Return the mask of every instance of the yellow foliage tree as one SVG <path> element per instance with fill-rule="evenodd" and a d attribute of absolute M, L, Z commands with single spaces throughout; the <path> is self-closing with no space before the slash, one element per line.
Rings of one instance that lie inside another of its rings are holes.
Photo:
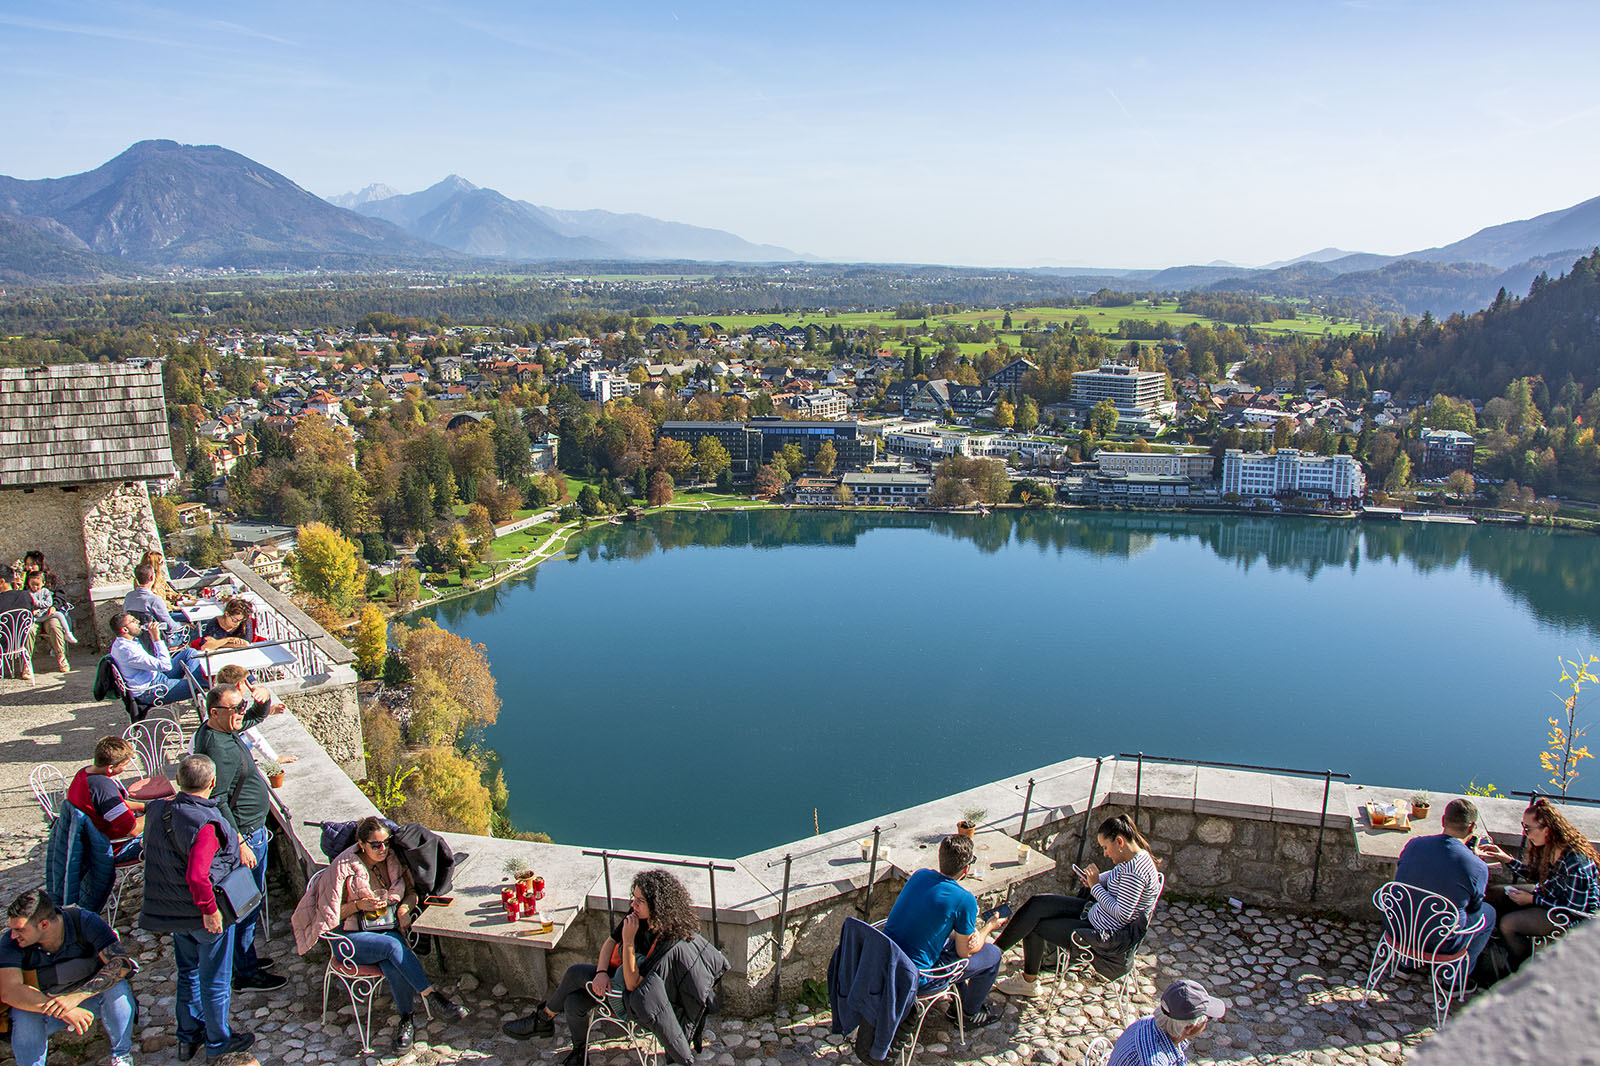
<path fill-rule="evenodd" d="M 487 659 L 485 648 L 440 628 L 431 619 L 423 619 L 415 629 L 396 625 L 395 636 L 403 661 L 412 672 L 416 693 L 441 693 L 461 708 L 454 723 L 443 725 L 440 737 L 455 741 L 469 728 L 490 725 L 496 720 L 501 705 Z M 441 705 L 441 716 L 450 709 Z M 431 684 L 430 679 L 437 680 L 437 687 Z"/>
<path fill-rule="evenodd" d="M 418 771 L 405 782 L 405 800 L 396 813 L 397 820 L 418 822 L 436 830 L 478 835 L 490 835 L 492 800 L 488 789 L 482 781 L 482 769 L 466 755 L 451 746 L 440 745 L 423 749 L 407 760 Z"/>
<path fill-rule="evenodd" d="M 1549 782 L 1566 795 L 1572 781 L 1580 775 L 1577 767 L 1581 760 L 1593 757 L 1587 746 L 1578 743 L 1586 730 L 1576 724 L 1578 701 L 1584 686 L 1600 680 L 1591 670 L 1600 658 L 1591 654 L 1587 659 L 1558 660 L 1562 667 L 1561 683 L 1570 687 L 1570 695 L 1555 694 L 1564 706 L 1565 721 L 1554 717 L 1549 718 L 1547 750 L 1540 754 L 1541 766 L 1550 775 Z"/>
<path fill-rule="evenodd" d="M 421 580 L 418 571 L 408 564 L 395 571 L 393 582 L 396 606 L 402 610 L 408 609 L 420 599 L 421 591 Z"/>
<path fill-rule="evenodd" d="M 383 614 L 377 607 L 369 605 L 362 611 L 356 631 L 356 662 L 358 672 L 362 678 L 369 679 L 376 677 L 382 670 L 387 651 L 387 623 Z"/>
<path fill-rule="evenodd" d="M 355 543 L 335 530 L 317 521 L 297 528 L 296 545 L 288 560 L 298 589 L 326 604 L 341 615 L 348 614 L 364 593 L 363 565 L 359 550 Z"/>

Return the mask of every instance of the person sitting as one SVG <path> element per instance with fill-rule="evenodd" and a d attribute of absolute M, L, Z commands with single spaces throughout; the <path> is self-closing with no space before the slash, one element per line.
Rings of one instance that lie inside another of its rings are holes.
<path fill-rule="evenodd" d="M 1500 917 L 1498 926 L 1514 965 L 1518 965 L 1533 953 L 1532 938 L 1548 935 L 1558 928 L 1549 916 L 1551 907 L 1562 907 L 1588 917 L 1600 908 L 1600 857 L 1591 843 L 1553 803 L 1543 796 L 1535 798 L 1521 815 L 1526 842 L 1522 859 L 1515 858 L 1490 841 L 1481 844 L 1477 852 L 1488 864 L 1505 863 L 1513 878 L 1533 882 L 1533 889 L 1517 886 L 1492 886 L 1486 896 Z"/>
<path fill-rule="evenodd" d="M 1185 1066 L 1190 1041 L 1203 1032 L 1210 1020 L 1225 1017 L 1225 1006 L 1195 981 L 1179 978 L 1163 992 L 1156 1012 L 1129 1025 L 1113 1046 L 1104 1066 Z"/>
<path fill-rule="evenodd" d="M 350 941 L 356 965 L 376 964 L 383 972 L 399 1016 L 394 1041 L 396 1051 L 410 1047 L 414 1038 L 413 1006 L 416 994 L 429 998 L 433 1013 L 450 1023 L 464 1019 L 467 1012 L 435 989 L 403 935 L 416 916 L 418 899 L 408 870 L 390 846 L 390 832 L 382 819 L 367 816 L 357 826 L 357 842 L 334 858 L 330 867 L 315 876 L 294 912 L 292 923 L 298 954 L 305 955 L 324 933 L 336 930 Z"/>
<path fill-rule="evenodd" d="M 98 915 L 75 907 L 59 908 L 43 889 L 22 892 L 7 907 L 8 931 L 0 937 L 0 1000 L 10 1007 L 11 1049 L 18 1066 L 46 1066 L 51 1035 L 68 1028 L 81 1037 L 98 1017 L 109 1037 L 112 1066 L 130 1066 L 136 1001 L 126 979 L 138 969 L 120 943 L 117 933 Z"/>
<path fill-rule="evenodd" d="M 96 744 L 93 764 L 78 771 L 66 791 L 66 801 L 86 815 L 92 824 L 113 843 L 113 861 L 121 863 L 138 859 L 141 854 L 141 839 L 144 827 L 144 804 L 132 798 L 117 778 L 129 768 L 135 754 L 132 745 L 123 737 L 109 736 L 100 739 Z"/>
<path fill-rule="evenodd" d="M 125 597 L 123 603 L 124 611 L 140 615 L 143 622 L 159 627 L 157 637 L 167 637 L 183 628 L 183 624 L 171 616 L 167 601 L 154 591 L 155 569 L 150 563 L 140 563 L 134 570 L 135 586 Z"/>
<path fill-rule="evenodd" d="M 1003 1008 L 986 1002 L 999 971 L 1002 952 L 987 939 L 1005 920 L 997 916 L 980 924 L 976 899 L 960 882 L 970 874 L 976 850 L 971 838 L 952 834 L 941 842 L 938 854 L 939 870 L 923 868 L 913 873 L 897 898 L 883 927 L 884 934 L 905 952 L 919 972 L 967 959 L 966 970 L 957 985 L 966 1028 L 989 1026 L 1003 1016 Z"/>
<path fill-rule="evenodd" d="M 180 601 L 180 596 L 170 583 L 163 553 L 157 549 L 149 549 L 142 556 L 139 565 L 151 565 L 153 573 L 152 591 L 170 606 L 176 606 Z"/>
<path fill-rule="evenodd" d="M 264 686 L 251 685 L 248 672 L 244 667 L 236 664 L 228 664 L 217 671 L 214 681 L 216 685 L 236 688 L 252 705 L 246 717 L 253 719 L 263 718 L 268 714 L 280 714 L 286 711 L 286 705 Z"/>
<path fill-rule="evenodd" d="M 1456 906 L 1459 912 L 1458 925 L 1466 928 L 1483 921 L 1482 930 L 1469 936 L 1458 936 L 1434 949 L 1441 954 L 1467 948 L 1469 973 L 1488 943 L 1496 922 L 1496 911 L 1484 901 L 1488 883 L 1488 867 L 1484 860 L 1466 845 L 1465 841 L 1474 834 L 1478 818 L 1477 806 L 1468 799 L 1454 799 L 1446 806 L 1441 816 L 1442 833 L 1413 839 L 1406 844 L 1400 855 L 1395 877 L 1395 881 L 1443 896 Z"/>
<path fill-rule="evenodd" d="M 28 612 L 31 616 L 35 614 L 34 600 L 20 584 L 21 576 L 8 568 L 0 568 L 0 615 L 19 610 Z M 32 683 L 34 679 L 32 657 L 39 628 L 34 620 L 30 620 L 24 631 L 21 652 L 21 679 Z M 58 628 L 52 627 L 46 631 L 52 645 L 58 656 L 58 665 L 64 658 L 64 638 Z"/>
<path fill-rule="evenodd" d="M 198 670 L 199 662 L 193 662 L 193 652 L 186 648 L 174 655 L 161 640 L 153 641 L 153 648 L 148 648 L 138 639 L 143 630 L 142 623 L 133 615 L 123 611 L 112 616 L 108 625 L 114 639 L 109 655 L 120 672 L 131 696 L 156 705 L 175 702 L 190 698 L 202 685 L 194 675 L 185 672 L 184 663 L 191 663 L 191 669 Z"/>
<path fill-rule="evenodd" d="M 71 628 L 70 617 L 55 603 L 55 596 L 47 582 L 45 573 L 41 570 L 30 570 L 25 575 L 25 590 L 34 602 L 37 618 L 36 624 L 42 627 L 49 621 L 59 626 L 63 637 L 68 644 L 79 643 Z M 63 672 L 68 672 L 65 656 L 58 656 L 58 664 Z"/>
<path fill-rule="evenodd" d="M 502 1028 L 506 1034 L 519 1039 L 554 1036 L 554 1019 L 563 1012 L 573 1045 L 561 1066 L 580 1066 L 584 1062 L 589 1015 L 620 979 L 625 1006 L 631 993 L 637 992 L 657 962 L 675 946 L 698 935 L 700 921 L 683 883 L 664 869 L 642 871 L 632 880 L 630 910 L 602 945 L 595 965 L 575 964 L 567 968 L 560 982 L 542 1006 L 523 1018 L 507 1022 Z"/>
<path fill-rule="evenodd" d="M 255 639 L 253 635 L 253 608 L 249 602 L 241 598 L 234 598 L 227 601 L 222 615 L 205 623 L 198 637 L 189 644 L 192 649 L 202 652 L 246 647 Z"/>
<path fill-rule="evenodd" d="M 1097 829 L 1098 844 L 1113 867 L 1103 873 L 1093 863 L 1079 873 L 1079 881 L 1089 890 L 1089 897 L 1042 894 L 1034 895 L 1010 918 L 996 943 L 1002 953 L 1020 942 L 1024 949 L 1023 971 L 1001 982 L 998 990 L 1009 996 L 1036 997 L 1046 943 L 1075 954 L 1082 954 L 1072 935 L 1077 932 L 1090 941 L 1103 943 L 1138 922 L 1147 923 L 1157 901 L 1159 875 L 1146 839 L 1126 814 L 1104 820 Z"/>

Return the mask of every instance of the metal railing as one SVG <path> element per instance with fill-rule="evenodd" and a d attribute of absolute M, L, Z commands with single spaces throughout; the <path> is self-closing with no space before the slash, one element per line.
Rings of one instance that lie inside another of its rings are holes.
<path fill-rule="evenodd" d="M 299 629 L 269 605 L 255 597 L 250 597 L 254 605 L 253 618 L 256 636 L 267 638 L 263 643 L 284 645 L 292 649 L 294 656 L 294 669 L 299 677 L 326 675 L 332 671 L 332 662 L 311 637 Z"/>
<path fill-rule="evenodd" d="M 1600 805 L 1600 798 L 1591 798 L 1566 795 L 1556 792 L 1536 791 L 1511 791 L 1510 796 L 1528 799 L 1531 803 L 1533 799 L 1541 797 L 1559 803 L 1574 803 L 1596 805 Z"/>
<path fill-rule="evenodd" d="M 771 939 L 774 951 L 773 1005 L 775 1011 L 781 1002 L 781 977 L 785 935 L 790 895 L 792 863 L 796 858 L 804 858 L 847 845 L 836 841 L 797 853 L 786 853 L 782 858 L 767 863 L 766 868 L 771 869 L 781 864 L 785 868 L 778 921 Z M 861 912 L 870 919 L 870 906 L 882 831 L 898 827 L 896 822 L 886 826 L 874 825 L 864 903 Z"/>
<path fill-rule="evenodd" d="M 1023 840 L 1032 806 L 1032 799 L 1036 785 L 1056 780 L 1089 769 L 1086 765 L 1080 765 L 1040 779 L 1030 777 L 1026 783 L 1026 790 L 1017 837 L 1019 841 Z M 1094 808 L 1094 803 L 1103 764 L 1106 756 L 1100 756 L 1095 759 L 1087 806 L 1085 812 L 1085 827 L 1080 839 L 1076 862 L 1081 864 L 1088 836 L 1087 829 L 1088 820 Z M 1015 784 L 1014 789 L 1024 787 Z"/>
<path fill-rule="evenodd" d="M 1351 775 L 1330 770 L 1315 770 L 1157 756 L 1139 753 L 1119 753 L 1118 759 L 1136 759 L 1135 808 L 1135 823 L 1141 810 L 1143 765 L 1147 761 L 1166 764 L 1175 764 L 1224 769 L 1230 769 L 1323 778 L 1324 787 L 1319 820 L 1312 881 L 1309 899 L 1315 901 L 1318 891 L 1327 811 L 1333 779 L 1349 780 Z"/>
<path fill-rule="evenodd" d="M 601 850 L 584 850 L 581 854 L 588 857 L 601 857 L 603 863 L 608 915 L 612 920 L 616 917 L 612 904 L 612 888 L 609 864 L 612 859 L 630 862 L 642 862 L 660 866 L 670 866 L 703 869 L 707 872 L 710 885 L 710 906 L 714 946 L 721 949 L 715 881 L 715 872 L 734 872 L 737 868 L 731 864 L 720 864 L 713 860 L 686 860 Z"/>

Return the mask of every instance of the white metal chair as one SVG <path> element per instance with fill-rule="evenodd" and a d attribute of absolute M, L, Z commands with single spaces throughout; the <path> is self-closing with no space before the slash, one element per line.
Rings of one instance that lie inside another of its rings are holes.
<path fill-rule="evenodd" d="M 1551 933 L 1532 938 L 1532 948 L 1535 952 L 1539 949 L 1559 939 L 1575 924 L 1591 917 L 1589 914 L 1566 907 L 1554 906 L 1548 909 L 1548 916 L 1555 928 Z"/>
<path fill-rule="evenodd" d="M 140 776 L 146 778 L 168 776 L 168 769 L 182 757 L 184 745 L 184 734 L 181 725 L 170 717 L 148 717 L 132 723 L 124 730 L 123 736 L 133 747 L 141 769 Z"/>
<path fill-rule="evenodd" d="M 1467 937 L 1482 930 L 1489 919 L 1486 913 L 1470 926 L 1460 926 L 1461 914 L 1455 903 L 1441 895 L 1393 880 L 1379 887 L 1372 898 L 1384 917 L 1385 931 L 1375 947 L 1362 1002 L 1365 1006 L 1379 980 L 1403 964 L 1429 967 L 1436 1025 L 1442 1028 L 1453 998 L 1464 997 L 1469 968 L 1467 964 Z M 1455 938 L 1462 938 L 1459 947 L 1448 951 L 1442 949 Z"/>
<path fill-rule="evenodd" d="M 594 1043 L 594 1034 L 597 1027 L 608 1025 L 617 1029 L 620 1037 L 639 1060 L 640 1066 L 649 1066 L 645 1051 L 646 1045 L 658 1048 L 653 1032 L 647 1027 L 626 1014 L 624 1006 L 624 993 L 618 985 L 609 986 L 604 997 L 590 1014 L 585 1036 L 584 1066 L 588 1065 L 589 1055 Z"/>
<path fill-rule="evenodd" d="M 31 668 L 27 641 L 34 624 L 33 612 L 19 608 L 0 614 L 0 676 L 23 676 L 26 667 Z"/>
<path fill-rule="evenodd" d="M 1104 1036 L 1098 1036 L 1093 1039 L 1085 1050 L 1082 1060 L 1082 1066 L 1106 1066 L 1114 1046 L 1113 1041 Z"/>
<path fill-rule="evenodd" d="M 115 862 L 115 872 L 112 890 L 108 900 L 107 923 L 114 927 L 120 908 L 123 894 L 128 884 L 136 876 L 142 880 L 143 870 L 143 858 L 142 852 L 133 859 Z M 117 850 L 136 838 L 129 837 L 111 841 L 112 850 L 115 857 Z"/>
<path fill-rule="evenodd" d="M 331 931 L 323 934 L 320 939 L 328 944 L 331 954 L 324 974 L 321 1020 L 325 1021 L 329 992 L 332 982 L 337 979 L 344 987 L 349 997 L 363 1052 L 371 1055 L 371 1007 L 378 988 L 385 980 L 382 970 L 376 964 L 359 964 L 355 962 L 353 943 L 344 935 Z"/>
<path fill-rule="evenodd" d="M 68 783 L 61 771 L 52 764 L 39 764 L 34 767 L 30 774 L 30 787 L 47 820 L 53 822 L 64 801 Z"/>
<path fill-rule="evenodd" d="M 964 975 L 969 961 L 964 958 L 959 958 L 950 963 L 925 970 L 919 970 L 920 988 L 914 999 L 913 1009 L 916 1013 L 916 1024 L 909 1040 L 905 1042 L 900 1053 L 900 1066 L 909 1066 L 919 1041 L 922 1029 L 928 1015 L 935 1006 L 942 1002 L 952 1003 L 960 1043 L 965 1046 L 964 1013 L 958 984 Z M 887 918 L 871 924 L 873 928 L 881 932 Z"/>
<path fill-rule="evenodd" d="M 1080 931 L 1075 931 L 1071 937 L 1075 950 L 1057 948 L 1056 969 L 1058 979 L 1068 971 L 1075 972 L 1085 984 L 1099 984 L 1104 988 L 1103 1005 L 1118 1021 L 1123 1018 L 1131 1004 L 1137 968 L 1137 953 L 1139 944 L 1135 944 L 1128 971 L 1117 978 L 1103 979 L 1093 965 L 1093 954 L 1097 945 Z M 1155 898 L 1146 914 L 1147 922 L 1153 923 L 1155 913 L 1165 889 L 1165 876 L 1158 871 L 1155 884 L 1156 890 Z"/>

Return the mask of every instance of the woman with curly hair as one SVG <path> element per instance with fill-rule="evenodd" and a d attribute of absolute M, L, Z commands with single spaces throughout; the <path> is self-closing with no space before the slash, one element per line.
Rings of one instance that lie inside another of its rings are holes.
<path fill-rule="evenodd" d="M 155 578 L 152 590 L 155 595 L 159 596 L 173 607 L 179 603 L 180 596 L 170 583 L 168 572 L 163 553 L 158 549 L 149 549 L 141 556 L 140 565 L 147 564 L 152 566 Z"/>
<path fill-rule="evenodd" d="M 1557 927 L 1550 917 L 1551 907 L 1561 907 L 1586 916 L 1600 909 L 1600 854 L 1562 812 L 1545 797 L 1536 797 L 1523 813 L 1522 822 L 1526 843 L 1520 861 L 1489 841 L 1479 845 L 1478 854 L 1489 863 L 1505 862 L 1513 878 L 1534 884 L 1532 889 L 1516 885 L 1491 887 L 1485 895 L 1499 915 L 1499 930 L 1514 961 L 1519 963 L 1532 954 L 1532 938 L 1552 933 Z"/>
<path fill-rule="evenodd" d="M 589 1015 L 619 979 L 626 992 L 636 991 L 654 964 L 669 948 L 698 934 L 700 921 L 685 887 L 663 868 L 639 873 L 632 882 L 630 910 L 602 946 L 596 965 L 576 964 L 569 967 L 547 1001 L 531 1014 L 504 1024 L 503 1031 L 518 1039 L 553 1036 L 555 1016 L 564 1012 L 573 1046 L 561 1066 L 582 1066 Z"/>

